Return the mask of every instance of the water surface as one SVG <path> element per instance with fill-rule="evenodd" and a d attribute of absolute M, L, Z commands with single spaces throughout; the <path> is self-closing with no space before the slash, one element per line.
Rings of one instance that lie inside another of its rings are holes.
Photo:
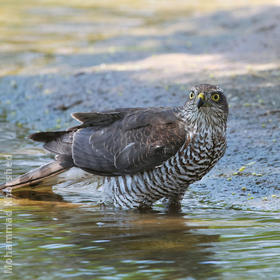
<path fill-rule="evenodd" d="M 219 204 L 215 202 L 215 191 L 207 200 L 202 188 L 192 188 L 186 193 L 181 213 L 169 213 L 158 204 L 152 211 L 140 212 L 135 210 L 127 211 L 99 207 L 90 189 L 70 187 L 66 189 L 23 192 L 11 199 L 0 196 L 1 224 L 0 254 L 2 261 L 0 268 L 2 279 L 173 279 L 280 279 L 280 224 L 279 211 L 266 211 L 261 209 L 279 209 L 279 197 L 270 198 L 277 207 L 250 207 L 249 203 L 244 207 L 232 207 L 235 196 L 239 205 L 251 198 L 244 192 L 242 201 L 229 190 L 222 195 L 223 199 Z M 34 126 L 49 130 L 67 126 L 69 113 L 63 106 L 74 104 L 77 93 L 89 91 L 87 98 L 92 99 L 90 91 L 94 86 L 90 83 L 98 73 L 94 72 L 84 83 L 83 76 L 74 76 L 81 66 L 83 68 L 126 60 L 128 52 L 130 63 L 142 56 L 141 52 L 149 50 L 149 56 L 156 52 L 169 51 L 174 42 L 166 37 L 165 44 L 159 44 L 157 31 L 165 29 L 165 23 L 173 19 L 179 20 L 195 11 L 216 9 L 212 1 L 196 1 L 194 5 L 186 1 L 159 1 L 130 1 L 66 1 L 4 0 L 0 6 L 0 59 L 0 77 L 1 100 L 0 107 L 0 158 L 1 182 L 5 181 L 6 173 L 16 176 L 49 161 L 51 157 L 38 146 L 26 138 Z M 129 83 L 122 77 L 127 75 L 124 68 L 119 68 L 123 75 L 113 76 L 111 72 L 99 74 L 107 78 L 100 80 L 100 91 L 97 96 L 103 98 L 95 107 L 108 106 L 104 99 L 116 101 L 123 91 L 121 86 L 110 95 L 104 94 L 119 83 Z M 7 242 L 6 218 L 12 218 L 9 223 L 13 238 L 12 257 L 12 274 L 3 274 Z M 184 45 L 183 52 L 192 47 L 187 40 L 191 33 L 184 33 L 176 43 Z M 172 100 L 162 98 L 159 103 L 174 104 L 181 99 L 172 93 Z M 63 91 L 65 95 L 64 100 L 55 100 L 56 91 Z M 141 100 L 143 90 L 137 81 L 135 91 Z M 98 44 L 110 39 L 110 44 Z M 22 128 L 22 114 L 26 122 Z M 55 107 L 48 99 L 56 101 Z M 220 187 L 225 190 L 229 189 L 226 185 Z M 203 47 L 197 43 L 196 48 Z M 239 167 L 244 163 L 238 162 Z M 261 184 L 266 187 L 266 182 Z"/>
<path fill-rule="evenodd" d="M 159 206 L 148 212 L 140 212 L 135 210 L 125 211 L 98 207 L 89 190 L 78 191 L 72 188 L 58 191 L 45 190 L 38 192 L 23 192 L 12 199 L 12 206 L 5 206 L 10 198 L 1 197 L 0 201 L 1 209 L 1 256 L 6 254 L 5 232 L 5 217 L 12 212 L 12 225 L 13 245 L 12 249 L 13 275 L 4 274 L 3 279 L 265 279 L 279 279 L 280 269 L 279 265 L 280 257 L 280 218 L 277 212 L 231 209 L 225 205 L 217 206 L 200 200 L 200 194 L 190 190 L 185 196 L 181 213 L 170 213 Z M 29 141 L 23 138 L 28 131 L 2 121 L 0 126 L 1 138 L 1 147 L 5 147 L 5 154 L 1 155 L 1 169 L 7 169 L 8 155 L 12 155 L 12 168 L 15 176 L 47 161 L 50 157 L 44 154 L 41 149 L 32 147 Z"/>

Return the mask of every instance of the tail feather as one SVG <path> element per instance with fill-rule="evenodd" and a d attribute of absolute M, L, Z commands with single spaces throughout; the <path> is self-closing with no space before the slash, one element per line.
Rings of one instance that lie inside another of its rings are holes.
<path fill-rule="evenodd" d="M 57 155 L 68 155 L 68 156 L 72 155 L 72 153 L 73 131 L 58 131 L 54 132 L 41 132 L 30 135 L 30 138 L 35 141 L 44 142 L 44 148 L 49 151 Z"/>
<path fill-rule="evenodd" d="M 12 190 L 29 186 L 34 186 L 40 184 L 38 183 L 43 183 L 52 179 L 57 175 L 66 171 L 72 167 L 74 165 L 72 165 L 68 162 L 53 161 L 49 163 L 20 176 L 11 181 L 6 183 L 7 184 L 0 185 L 0 189 L 4 192 L 10 191 Z"/>

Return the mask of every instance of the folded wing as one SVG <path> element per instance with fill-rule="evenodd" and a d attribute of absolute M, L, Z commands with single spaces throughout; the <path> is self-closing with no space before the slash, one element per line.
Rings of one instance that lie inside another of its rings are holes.
<path fill-rule="evenodd" d="M 75 166 L 79 167 L 89 172 L 100 175 L 113 176 L 129 174 L 133 174 L 154 168 L 158 166 L 175 154 L 184 143 L 186 138 L 185 136 L 186 132 L 182 123 L 176 116 L 174 109 L 164 108 L 148 108 L 144 109 L 138 108 L 133 109 L 124 109 L 112 112 L 74 114 L 75 118 L 83 122 L 80 126 L 75 127 L 75 132 L 73 136 L 72 151 L 72 156 Z M 102 114 L 98 116 L 95 114 Z"/>

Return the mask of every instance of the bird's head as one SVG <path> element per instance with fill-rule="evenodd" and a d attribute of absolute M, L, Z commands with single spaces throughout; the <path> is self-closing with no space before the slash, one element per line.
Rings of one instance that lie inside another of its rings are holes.
<path fill-rule="evenodd" d="M 210 124 L 213 123 L 214 125 L 222 122 L 226 124 L 228 113 L 228 104 L 225 96 L 222 89 L 215 85 L 204 84 L 200 84 L 193 87 L 190 91 L 188 95 L 188 99 L 184 107 L 188 114 L 192 116 L 192 121 L 197 120 L 205 121 Z"/>

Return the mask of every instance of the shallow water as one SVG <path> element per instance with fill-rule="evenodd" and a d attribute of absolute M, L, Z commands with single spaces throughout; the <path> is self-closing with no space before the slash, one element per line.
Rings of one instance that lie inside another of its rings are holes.
<path fill-rule="evenodd" d="M 226 206 L 216 206 L 205 201 L 199 201 L 199 193 L 190 190 L 185 196 L 181 213 L 169 213 L 159 206 L 148 212 L 114 210 L 110 208 L 104 209 L 97 206 L 92 196 L 89 195 L 90 190 L 84 190 L 80 193 L 72 188 L 53 192 L 47 190 L 39 192 L 20 193 L 21 198 L 0 198 L 1 209 L 1 255 L 7 255 L 5 237 L 5 218 L 11 215 L 12 219 L 11 228 L 13 239 L 12 250 L 13 274 L 4 274 L 4 279 L 201 279 L 279 279 L 280 269 L 280 220 L 278 212 L 233 210 Z M 49 160 L 49 156 L 44 154 L 40 148 L 32 148 L 30 143 L 22 136 L 29 133 L 26 129 L 14 127 L 2 120 L 0 128 L 2 142 L 0 147 L 5 147 L 6 154 L 1 156 L 1 169 L 7 169 L 7 161 L 12 160 L 13 175 L 17 175 Z M 10 201 L 12 206 L 6 206 Z M 12 155 L 11 159 L 6 155 Z"/>
<path fill-rule="evenodd" d="M 234 196 L 217 204 L 213 199 L 204 199 L 205 195 L 203 187 L 190 189 L 186 194 L 181 213 L 169 213 L 158 205 L 150 212 L 124 211 L 108 208 L 104 209 L 97 206 L 94 196 L 88 188 L 77 189 L 71 187 L 52 191 L 48 189 L 38 192 L 22 192 L 19 196 L 11 199 L 0 196 L 1 235 L 0 246 L 1 257 L 10 252 L 6 247 L 8 234 L 12 232 L 12 274 L 1 274 L 4 270 L 4 262 L 0 263 L 1 279 L 266 279 L 279 279 L 280 271 L 280 224 L 279 211 L 265 211 L 251 207 L 232 207 Z M 136 30 L 139 37 L 143 30 L 176 17 L 185 16 L 194 9 L 187 3 L 178 7 L 171 1 L 162 1 L 162 5 L 155 5 L 155 1 L 106 1 L 66 1 L 39 1 L 31 0 L 23 1 L 7 0 L 1 2 L 0 9 L 1 21 L 0 72 L 3 91 L 7 94 L 5 101 L 1 100 L 0 109 L 3 114 L 0 120 L 0 156 L 1 182 L 5 180 L 5 172 L 14 176 L 21 174 L 50 160 L 50 156 L 25 137 L 31 132 L 22 127 L 20 115 L 14 116 L 22 102 L 29 102 L 28 113 L 32 112 L 36 99 L 30 102 L 30 96 L 34 96 L 41 100 L 52 93 L 53 87 L 44 89 L 43 77 L 36 77 L 29 83 L 24 79 L 34 73 L 50 73 L 63 69 L 63 73 L 74 73 L 79 66 L 85 67 L 95 65 L 88 62 L 88 58 L 95 56 L 94 63 L 98 65 L 110 60 L 122 59 L 121 54 L 150 49 L 151 51 L 164 48 L 153 43 L 138 45 L 124 36 L 133 37 Z M 109 47 L 99 46 L 95 43 L 108 38 L 113 40 L 114 36 L 123 36 L 124 44 Z M 196 1 L 200 3 L 195 9 L 215 9 L 211 1 Z M 35 117 L 36 121 L 42 124 L 41 129 L 51 129 L 51 126 Z M 5 232 L 5 219 L 11 217 L 12 221 L 8 224 L 10 232 Z M 61 84 L 54 83 L 55 90 L 61 90 Z M 60 119 L 55 122 L 57 130 L 62 124 Z M 18 121 L 18 125 L 7 122 L 6 117 L 10 120 Z M 34 118 L 26 126 L 32 129 Z M 55 118 L 46 112 L 45 118 Z M 245 199 L 236 203 L 241 203 L 248 200 L 245 193 Z M 114 57 L 115 51 L 119 51 L 119 55 Z M 67 78 L 62 83 L 68 84 Z M 10 256 L 1 259 L 9 260 Z M 42 90 L 42 95 L 36 94 Z M 43 108 L 47 111 L 48 105 Z M 6 112 L 8 106 L 11 110 Z M 37 107 L 41 108 L 41 102 Z"/>

